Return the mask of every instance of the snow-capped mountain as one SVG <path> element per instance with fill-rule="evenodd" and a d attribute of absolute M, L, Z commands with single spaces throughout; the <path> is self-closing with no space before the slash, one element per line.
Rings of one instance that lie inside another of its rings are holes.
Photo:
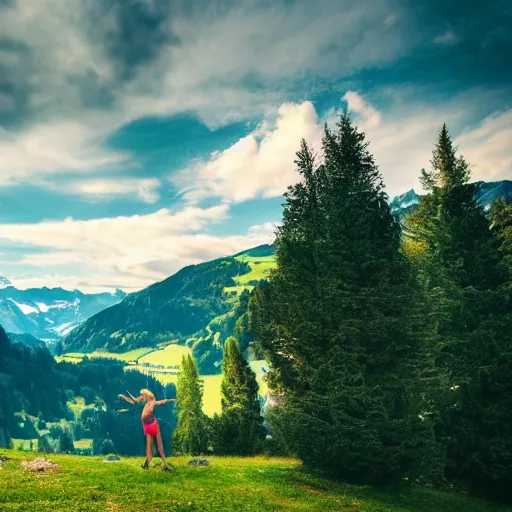
<path fill-rule="evenodd" d="M 392 213 L 402 215 L 407 213 L 411 210 L 419 203 L 420 196 L 412 189 L 407 192 L 396 197 L 392 200 L 390 204 L 390 208 Z"/>
<path fill-rule="evenodd" d="M 6 331 L 16 334 L 21 333 L 27 333 L 40 339 L 50 340 L 64 336 L 81 323 L 100 311 L 120 302 L 127 294 L 117 289 L 115 293 L 85 294 L 77 290 L 70 291 L 59 288 L 40 288 L 20 290 L 11 285 L 10 281 L 5 278 L 0 278 L 0 323 Z"/>
<path fill-rule="evenodd" d="M 476 182 L 477 189 L 476 198 L 479 203 L 486 211 L 490 209 L 495 200 L 500 197 L 504 197 L 507 202 L 512 202 L 512 181 L 508 180 L 494 182 Z M 390 208 L 393 213 L 401 217 L 411 212 L 419 202 L 421 196 L 412 189 L 405 193 L 395 197 L 390 203 Z"/>
<path fill-rule="evenodd" d="M 0 289 L 3 289 L 9 286 L 11 286 L 11 282 L 6 278 L 2 276 L 0 276 Z"/>

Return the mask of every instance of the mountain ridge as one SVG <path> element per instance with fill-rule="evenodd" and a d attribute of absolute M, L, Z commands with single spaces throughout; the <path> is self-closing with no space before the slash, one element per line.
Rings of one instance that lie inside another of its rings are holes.
<path fill-rule="evenodd" d="M 12 285 L 7 278 L 0 278 L 0 282 L 9 282 L 9 285 L 0 288 L 0 321 L 8 331 L 14 334 L 21 334 L 26 333 L 40 339 L 47 340 L 56 340 L 78 325 L 101 310 L 121 301 L 127 295 L 119 290 L 113 293 L 86 294 L 78 290 L 68 290 L 58 287 L 52 288 L 46 287 L 21 290 Z"/>

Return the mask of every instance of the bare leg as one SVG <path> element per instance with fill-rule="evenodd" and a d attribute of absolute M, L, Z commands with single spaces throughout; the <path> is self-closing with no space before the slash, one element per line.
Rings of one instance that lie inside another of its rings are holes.
<path fill-rule="evenodd" d="M 148 468 L 153 456 L 152 449 L 152 444 L 153 438 L 149 433 L 146 437 L 147 441 L 146 446 L 146 461 Z"/>
<path fill-rule="evenodd" d="M 162 437 L 160 432 L 157 433 L 156 440 L 157 448 L 159 452 L 161 458 L 163 462 L 165 467 L 169 470 L 173 471 L 169 466 L 166 460 L 164 451 L 163 446 Z"/>

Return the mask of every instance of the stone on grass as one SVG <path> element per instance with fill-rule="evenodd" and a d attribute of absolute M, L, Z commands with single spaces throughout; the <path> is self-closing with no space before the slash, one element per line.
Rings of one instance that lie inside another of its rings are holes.
<path fill-rule="evenodd" d="M 209 461 L 205 459 L 193 459 L 194 460 L 190 460 L 188 463 L 189 466 L 209 466 Z"/>
<path fill-rule="evenodd" d="M 102 462 L 106 463 L 119 462 L 122 460 L 116 455 L 109 455 L 105 457 L 105 458 Z"/>

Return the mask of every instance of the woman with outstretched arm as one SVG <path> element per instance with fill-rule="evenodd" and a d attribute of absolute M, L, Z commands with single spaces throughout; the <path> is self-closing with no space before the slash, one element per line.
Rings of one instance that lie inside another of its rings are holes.
<path fill-rule="evenodd" d="M 153 439 L 156 439 L 156 445 L 164 465 L 164 471 L 175 472 L 167 463 L 164 452 L 162 438 L 159 425 L 153 413 L 154 407 L 158 405 L 162 405 L 176 400 L 173 399 L 156 400 L 154 394 L 150 391 L 146 389 L 140 390 L 141 396 L 135 398 L 128 392 L 129 397 L 122 394 L 118 396 L 129 403 L 133 404 L 146 401 L 142 413 L 142 419 L 144 434 L 146 437 L 146 459 L 141 468 L 148 469 L 153 455 L 152 450 Z"/>

